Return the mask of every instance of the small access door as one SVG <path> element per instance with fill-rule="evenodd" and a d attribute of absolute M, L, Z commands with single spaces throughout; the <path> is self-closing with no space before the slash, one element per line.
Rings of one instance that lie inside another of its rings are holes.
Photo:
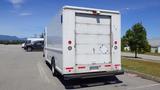
<path fill-rule="evenodd" d="M 75 29 L 76 27 L 75 34 L 76 34 L 75 36 L 76 50 L 75 48 L 76 60 L 76 65 L 80 65 L 99 64 L 110 63 L 111 61 L 111 35 L 111 18 L 110 16 L 100 15 L 85 14 L 81 13 L 77 13 L 75 22 L 76 24 Z"/>

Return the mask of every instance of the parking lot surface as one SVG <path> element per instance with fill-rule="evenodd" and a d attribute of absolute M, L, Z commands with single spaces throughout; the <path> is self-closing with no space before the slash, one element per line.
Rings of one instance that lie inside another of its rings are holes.
<path fill-rule="evenodd" d="M 31 52 L 26 52 L 22 49 L 20 45 L 0 45 L 0 90 L 63 90 L 67 89 L 86 90 L 160 90 L 160 83 L 159 83 L 149 80 L 144 79 L 134 74 L 126 73 L 124 75 L 120 75 L 115 77 L 106 77 L 87 79 L 79 79 L 67 81 L 63 80 L 63 79 L 60 75 L 56 77 L 53 77 L 48 65 L 45 62 L 43 57 L 42 56 L 42 52 L 37 51 Z"/>

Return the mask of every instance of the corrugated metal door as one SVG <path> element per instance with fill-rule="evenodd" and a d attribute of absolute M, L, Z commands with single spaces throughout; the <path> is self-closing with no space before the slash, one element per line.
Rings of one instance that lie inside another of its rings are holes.
<path fill-rule="evenodd" d="M 76 64 L 94 64 L 109 63 L 111 59 L 110 58 L 110 40 L 111 22 L 111 17 L 107 16 L 100 15 L 82 14 L 76 14 L 76 28 L 75 33 L 76 33 L 75 37 L 76 47 Z"/>

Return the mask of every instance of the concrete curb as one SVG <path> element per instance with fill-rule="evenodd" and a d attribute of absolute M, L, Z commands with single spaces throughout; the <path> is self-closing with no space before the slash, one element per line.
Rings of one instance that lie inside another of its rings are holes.
<path fill-rule="evenodd" d="M 130 73 L 137 74 L 138 76 L 143 78 L 146 79 L 154 81 L 160 83 L 160 78 L 158 77 L 157 77 L 150 75 L 142 73 L 132 70 L 124 69 L 125 72 Z"/>

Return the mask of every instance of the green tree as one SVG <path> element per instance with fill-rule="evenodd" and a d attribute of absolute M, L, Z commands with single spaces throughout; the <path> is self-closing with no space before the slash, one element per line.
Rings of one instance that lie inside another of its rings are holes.
<path fill-rule="evenodd" d="M 129 46 L 131 51 L 134 52 L 135 52 L 135 58 L 137 58 L 138 51 L 139 53 L 143 53 L 149 50 L 149 45 L 147 39 L 147 34 L 145 29 L 141 23 L 135 23 L 137 24 L 133 25 L 133 27 L 127 31 L 125 36 L 127 43 Z"/>
<path fill-rule="evenodd" d="M 128 45 L 128 42 L 125 36 L 124 35 L 121 39 L 121 50 L 124 51 L 124 47 Z"/>
<path fill-rule="evenodd" d="M 128 29 L 126 33 L 121 39 L 121 47 L 123 52 L 125 46 L 131 46 L 129 45 L 133 42 L 131 42 L 133 38 L 133 31 L 130 29 Z"/>

